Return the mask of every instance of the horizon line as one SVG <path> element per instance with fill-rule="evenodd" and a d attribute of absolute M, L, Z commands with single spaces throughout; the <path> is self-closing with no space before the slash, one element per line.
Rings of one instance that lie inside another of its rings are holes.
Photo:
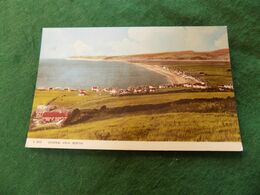
<path fill-rule="evenodd" d="M 187 52 L 194 52 L 198 53 L 209 52 L 213 52 L 221 50 L 229 50 L 229 48 L 220 48 L 222 49 L 210 50 L 184 50 L 168 51 L 159 52 L 145 53 L 136 53 L 124 55 L 76 55 L 68 56 L 60 58 L 59 57 L 57 58 L 52 58 L 50 57 L 46 58 L 46 57 L 44 58 L 40 57 L 40 59 L 64 59 L 74 57 L 112 57 L 125 56 L 140 55 L 155 54 L 170 53 Z"/>

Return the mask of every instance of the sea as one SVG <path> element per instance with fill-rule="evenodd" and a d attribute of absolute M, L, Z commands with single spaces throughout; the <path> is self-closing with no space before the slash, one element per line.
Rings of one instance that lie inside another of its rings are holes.
<path fill-rule="evenodd" d="M 56 59 L 41 59 L 39 64 L 37 80 L 36 87 L 38 88 L 42 87 L 46 88 L 51 87 L 70 88 L 81 89 L 89 88 L 95 86 L 105 88 L 111 87 L 120 88 L 126 88 L 131 86 L 152 85 L 156 85 L 163 84 L 167 83 L 167 78 L 160 74 L 140 66 L 123 62 L 99 61 L 95 61 Z"/>

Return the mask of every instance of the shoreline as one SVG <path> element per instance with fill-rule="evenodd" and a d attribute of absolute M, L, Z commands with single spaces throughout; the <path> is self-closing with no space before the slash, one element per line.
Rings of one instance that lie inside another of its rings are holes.
<path fill-rule="evenodd" d="M 176 71 L 172 71 L 165 69 L 159 65 L 150 65 L 146 64 L 143 62 L 133 62 L 125 60 L 108 60 L 100 58 L 101 59 L 95 59 L 77 58 L 67 58 L 65 60 L 87 61 L 98 61 L 117 62 L 121 62 L 130 64 L 145 68 L 146 69 L 157 73 L 161 75 L 165 76 L 170 84 L 181 84 L 188 83 L 192 84 L 197 83 L 202 83 L 202 82 L 194 77 L 190 76 L 181 75 Z"/>
<path fill-rule="evenodd" d="M 200 83 L 202 82 L 193 77 L 189 76 L 191 78 L 185 78 L 184 76 L 180 75 L 178 75 L 176 71 L 173 71 L 167 70 L 163 68 L 159 65 L 150 65 L 143 63 L 131 62 L 127 61 L 127 63 L 128 63 L 142 67 L 148 69 L 148 70 L 153 71 L 166 77 L 170 84 L 176 84 L 193 83 Z"/>

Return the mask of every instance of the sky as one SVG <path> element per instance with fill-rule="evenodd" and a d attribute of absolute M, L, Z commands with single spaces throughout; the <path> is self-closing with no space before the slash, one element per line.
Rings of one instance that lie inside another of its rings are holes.
<path fill-rule="evenodd" d="M 210 51 L 224 48 L 228 48 L 227 29 L 225 26 L 213 26 L 209 27 L 111 27 L 107 28 L 103 27 L 95 28 L 44 28 L 42 34 L 41 55 L 41 59 L 50 58 L 65 58 L 73 56 L 102 56 L 125 55 L 162 52 L 191 50 L 196 51 Z"/>

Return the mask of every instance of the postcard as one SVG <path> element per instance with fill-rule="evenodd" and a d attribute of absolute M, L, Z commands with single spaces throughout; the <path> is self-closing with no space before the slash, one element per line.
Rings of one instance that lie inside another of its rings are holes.
<path fill-rule="evenodd" d="M 43 28 L 42 34 L 41 50 L 34 98 L 26 143 L 26 147 L 31 148 L 95 149 L 102 150 L 140 150 L 163 151 L 243 151 L 242 147 L 232 79 L 227 30 L 226 26 L 209 26 L 207 27 L 109 27 L 87 28 Z"/>

